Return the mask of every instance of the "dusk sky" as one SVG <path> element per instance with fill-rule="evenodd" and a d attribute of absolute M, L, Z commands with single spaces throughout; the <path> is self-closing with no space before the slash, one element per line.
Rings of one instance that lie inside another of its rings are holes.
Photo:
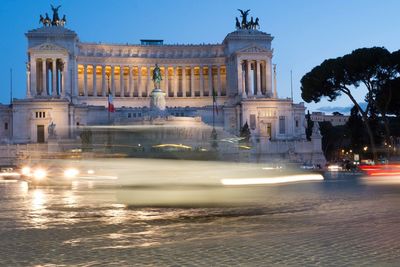
<path fill-rule="evenodd" d="M 189 1 L 185 0 L 153 1 L 120 0 L 116 1 L 102 0 L 90 1 L 74 0 L 62 1 L 56 0 L 52 1 L 42 0 L 31 1 L 13 0 L 2 0 L 0 7 L 1 40 L 0 89 L 0 103 L 8 104 L 10 100 L 10 69 L 13 69 L 13 97 L 18 98 L 25 98 L 26 74 L 25 69 L 27 41 L 24 35 L 28 30 L 40 27 L 38 15 L 46 13 L 52 14 L 50 4 L 63 6 L 59 9 L 59 14 L 67 17 L 67 28 L 74 30 L 83 42 L 124 43 L 138 44 L 140 39 L 163 39 L 166 44 L 176 44 L 221 43 L 227 34 L 235 30 L 235 17 L 239 17 L 238 9 L 251 9 L 250 16 L 259 17 L 261 30 L 275 36 L 272 45 L 274 49 L 273 63 L 277 65 L 278 95 L 283 98 L 290 97 L 290 71 L 293 71 L 293 89 L 295 102 L 302 102 L 300 88 L 300 80 L 302 76 L 325 59 L 343 55 L 361 47 L 384 46 L 390 51 L 400 50 L 400 18 L 398 14 L 400 7 L 400 1 L 396 0 L 377 1 L 373 0 L 337 0 L 333 1 L 307 0 L 300 1 L 294 0 L 263 0 L 257 1 L 231 0 L 227 1 L 217 0 Z M 334 102 L 322 101 L 317 104 L 305 104 L 312 112 L 322 108 L 325 111 L 342 111 L 342 108 L 352 106 L 345 96 Z M 356 98 L 362 103 L 362 93 Z"/>

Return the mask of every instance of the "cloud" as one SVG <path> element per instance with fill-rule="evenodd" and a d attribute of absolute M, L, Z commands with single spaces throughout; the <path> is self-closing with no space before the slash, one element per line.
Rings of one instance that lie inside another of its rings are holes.
<path fill-rule="evenodd" d="M 339 112 L 343 114 L 350 114 L 351 108 L 354 106 L 353 105 L 349 106 L 327 106 L 321 107 L 316 110 L 327 113 Z M 362 107 L 360 108 L 365 109 L 367 105 L 367 103 L 363 102 L 359 103 L 358 104 Z"/>

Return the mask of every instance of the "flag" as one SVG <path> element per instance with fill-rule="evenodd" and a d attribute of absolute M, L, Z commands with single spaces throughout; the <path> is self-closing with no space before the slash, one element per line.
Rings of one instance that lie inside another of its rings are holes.
<path fill-rule="evenodd" d="M 215 90 L 213 88 L 213 111 L 214 113 L 214 108 L 217 115 L 218 115 L 218 111 L 217 100 L 216 102 L 217 98 L 217 95 Z"/>
<path fill-rule="evenodd" d="M 113 93 L 109 92 L 108 97 L 108 112 L 115 112 L 115 107 L 114 107 L 112 94 Z"/>

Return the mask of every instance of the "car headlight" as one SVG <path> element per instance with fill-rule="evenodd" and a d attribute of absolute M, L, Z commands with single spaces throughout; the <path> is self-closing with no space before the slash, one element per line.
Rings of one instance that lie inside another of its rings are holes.
<path fill-rule="evenodd" d="M 33 178 L 37 180 L 44 180 L 42 179 L 46 178 L 47 174 L 46 170 L 45 170 L 41 168 L 37 168 L 39 169 L 35 169 L 33 173 Z"/>
<path fill-rule="evenodd" d="M 21 170 L 21 174 L 25 176 L 29 176 L 31 175 L 31 171 L 30 167 L 26 166 L 24 166 Z"/>
<path fill-rule="evenodd" d="M 69 178 L 75 178 L 79 173 L 79 171 L 77 169 L 73 168 L 69 168 L 65 170 L 64 173 L 64 177 Z"/>

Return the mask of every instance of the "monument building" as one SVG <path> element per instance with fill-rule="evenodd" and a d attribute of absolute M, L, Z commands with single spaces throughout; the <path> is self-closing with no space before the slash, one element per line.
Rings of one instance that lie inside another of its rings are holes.
<path fill-rule="evenodd" d="M 241 12 L 240 20 L 236 17 L 236 29 L 230 33 L 218 44 L 200 44 L 176 45 L 166 44 L 161 40 L 141 40 L 141 44 L 112 44 L 81 42 L 76 32 L 65 27 L 66 21 L 65 15 L 60 19 L 57 8 L 53 8 L 53 18 L 40 16 L 41 27 L 29 31 L 25 34 L 28 44 L 26 74 L 26 99 L 13 99 L 11 111 L 6 107 L 0 107 L 1 117 L 8 130 L 2 132 L 3 139 L 13 143 L 47 143 L 49 136 L 49 126 L 55 127 L 58 139 L 76 139 L 74 128 L 94 125 L 121 124 L 128 125 L 149 119 L 151 102 L 162 103 L 163 117 L 194 117 L 206 124 L 215 126 L 232 135 L 238 135 L 245 124 L 249 127 L 252 141 L 259 151 L 267 153 L 289 153 L 306 154 L 312 150 L 314 154 L 321 153 L 320 144 L 312 144 L 305 139 L 305 108 L 303 103 L 295 104 L 292 99 L 278 97 L 275 66 L 272 62 L 273 54 L 271 35 L 260 30 L 258 18 L 248 20 L 249 10 Z M 157 82 L 152 78 L 157 70 Z M 161 98 L 154 99 L 154 94 Z"/>

